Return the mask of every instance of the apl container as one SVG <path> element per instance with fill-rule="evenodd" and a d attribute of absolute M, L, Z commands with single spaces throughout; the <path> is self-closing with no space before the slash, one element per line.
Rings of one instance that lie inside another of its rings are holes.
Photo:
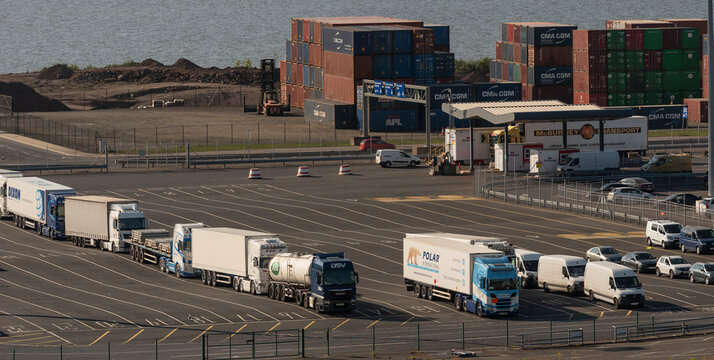
<path fill-rule="evenodd" d="M 521 83 L 517 82 L 512 82 L 490 83 L 481 82 L 474 85 L 474 101 L 479 102 L 492 102 L 515 101 L 522 101 L 522 90 Z"/>
<path fill-rule="evenodd" d="M 385 132 L 389 133 L 394 132 L 412 132 L 418 130 L 418 111 L 415 109 L 400 109 L 396 110 L 370 110 L 369 128 L 368 131 L 375 132 Z M 357 116 L 358 128 L 362 129 L 366 120 L 364 117 L 364 110 L 361 109 L 357 111 Z"/>
<path fill-rule="evenodd" d="M 322 30 L 323 51 L 328 52 L 334 52 L 355 55 L 367 55 L 373 52 L 372 32 L 360 28 L 344 27 L 323 27 Z"/>
<path fill-rule="evenodd" d="M 332 100 L 318 99 L 309 99 L 304 101 L 304 116 L 306 121 L 319 124 L 336 129 L 357 129 L 355 105 Z"/>

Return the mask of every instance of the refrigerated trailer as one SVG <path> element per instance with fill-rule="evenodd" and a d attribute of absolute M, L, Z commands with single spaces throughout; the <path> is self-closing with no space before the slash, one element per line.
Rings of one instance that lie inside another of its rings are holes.
<path fill-rule="evenodd" d="M 22 172 L 15 171 L 3 169 L 0 169 L 0 218 L 3 218 L 11 216 L 7 208 L 7 179 L 17 177 L 21 177 L 23 176 Z"/>
<path fill-rule="evenodd" d="M 14 177 L 7 179 L 7 206 L 9 214 L 13 217 L 14 225 L 23 228 L 30 227 L 43 236 L 47 236 L 53 239 L 65 237 L 65 199 L 76 194 L 72 188 L 37 177 Z"/>

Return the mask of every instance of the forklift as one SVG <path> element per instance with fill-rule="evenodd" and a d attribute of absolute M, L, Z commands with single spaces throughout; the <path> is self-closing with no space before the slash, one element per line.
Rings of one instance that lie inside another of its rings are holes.
<path fill-rule="evenodd" d="M 243 108 L 244 112 L 253 112 L 267 116 L 274 115 L 281 115 L 285 112 L 290 112 L 290 95 L 287 96 L 287 104 L 283 104 L 280 99 L 279 91 L 275 87 L 275 59 L 262 59 L 260 68 L 261 72 L 260 101 L 256 106 L 246 104 L 245 94 L 243 97 Z"/>

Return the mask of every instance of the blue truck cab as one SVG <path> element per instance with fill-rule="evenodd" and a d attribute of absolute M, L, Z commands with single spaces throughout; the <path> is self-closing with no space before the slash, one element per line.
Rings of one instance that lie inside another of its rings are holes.
<path fill-rule="evenodd" d="M 517 313 L 519 308 L 519 278 L 515 267 L 510 263 L 509 258 L 505 256 L 499 257 L 478 257 L 474 259 L 473 268 L 473 292 L 471 301 L 467 302 L 466 307 L 467 311 L 476 313 L 481 316 L 500 315 L 508 315 Z"/>
<path fill-rule="evenodd" d="M 41 234 L 51 238 L 65 238 L 65 196 L 72 196 L 76 195 L 75 191 L 67 191 L 65 192 L 58 192 L 48 193 L 46 202 L 47 206 L 46 211 L 47 214 L 45 226 L 41 226 Z"/>
<path fill-rule="evenodd" d="M 317 304 L 316 309 L 321 312 L 347 312 L 356 309 L 356 285 L 359 281 L 358 275 L 354 270 L 353 264 L 350 260 L 345 258 L 343 252 L 337 253 L 316 253 L 313 258 L 310 270 L 311 292 Z"/>
<path fill-rule="evenodd" d="M 679 244 L 682 251 L 683 252 L 690 250 L 700 254 L 714 251 L 714 229 L 700 226 L 686 226 L 681 229 L 680 233 Z"/>
<path fill-rule="evenodd" d="M 170 258 L 165 255 L 161 260 L 165 266 L 165 270 L 170 273 L 174 273 L 178 277 L 193 277 L 199 274 L 192 268 L 192 229 L 197 228 L 203 228 L 207 226 L 203 223 L 190 223 L 186 224 L 175 224 L 173 237 L 172 237 Z"/>

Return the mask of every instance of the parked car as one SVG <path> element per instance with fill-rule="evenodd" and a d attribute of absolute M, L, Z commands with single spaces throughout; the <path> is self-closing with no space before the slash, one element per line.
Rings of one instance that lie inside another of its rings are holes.
<path fill-rule="evenodd" d="M 620 183 L 624 184 L 637 189 L 648 192 L 652 192 L 654 189 L 654 185 L 649 181 L 643 178 L 637 177 L 632 177 L 628 178 L 620 179 Z"/>
<path fill-rule="evenodd" d="M 657 259 L 647 252 L 637 251 L 625 254 L 622 258 L 622 265 L 624 265 L 635 270 L 637 273 L 653 271 L 656 269 Z"/>
<path fill-rule="evenodd" d="M 682 227 L 679 223 L 668 220 L 651 220 L 647 222 L 646 229 L 647 246 L 651 246 L 654 244 L 662 246 L 663 248 L 670 247 L 679 247 L 680 232 Z"/>
<path fill-rule="evenodd" d="M 697 281 L 702 281 L 708 285 L 712 284 L 712 279 L 714 279 L 714 263 L 705 263 L 699 262 L 692 265 L 689 270 L 689 274 L 690 282 L 694 283 Z"/>
<path fill-rule="evenodd" d="M 657 276 L 667 275 L 671 278 L 680 277 L 684 277 L 688 276 L 689 270 L 691 265 L 681 256 L 661 256 L 658 261 L 655 272 Z"/>
<path fill-rule="evenodd" d="M 363 139 L 360 143 L 359 151 L 364 151 L 373 150 L 386 149 L 396 149 L 395 145 L 384 141 L 380 139 Z"/>
<path fill-rule="evenodd" d="M 391 149 L 382 149 L 377 151 L 375 158 L 376 163 L 383 167 L 390 167 L 393 165 L 401 165 L 410 167 L 414 167 L 420 164 L 420 159 L 417 157 L 407 153 L 401 150 Z"/>
<path fill-rule="evenodd" d="M 601 186 L 601 187 L 597 189 L 592 191 L 592 193 L 588 196 L 594 197 L 603 196 L 601 195 L 606 195 L 613 190 L 617 188 L 624 187 L 628 187 L 628 185 L 622 184 L 617 182 L 613 182 Z"/>
<path fill-rule="evenodd" d="M 597 247 L 594 247 L 588 250 L 585 257 L 587 262 L 596 261 L 605 261 L 617 263 L 620 263 L 622 259 L 622 254 L 620 253 L 614 248 L 610 246 L 601 246 Z"/>
<path fill-rule="evenodd" d="M 686 226 L 681 229 L 679 242 L 681 251 L 685 252 L 688 250 L 692 250 L 699 254 L 714 251 L 714 231 L 710 228 L 699 226 Z"/>
<path fill-rule="evenodd" d="M 696 210 L 701 213 L 710 214 L 714 211 L 714 198 L 712 197 L 707 197 L 702 199 L 702 200 L 698 202 Z"/>
<path fill-rule="evenodd" d="M 612 202 L 618 201 L 626 201 L 627 199 L 642 200 L 650 200 L 654 198 L 652 194 L 630 187 L 624 187 L 620 188 L 617 188 L 613 190 L 608 194 L 607 199 Z"/>
<path fill-rule="evenodd" d="M 701 197 L 693 194 L 685 193 L 676 193 L 678 194 L 673 194 L 659 201 L 668 202 L 674 203 L 680 205 L 695 206 L 697 200 L 701 200 Z"/>

